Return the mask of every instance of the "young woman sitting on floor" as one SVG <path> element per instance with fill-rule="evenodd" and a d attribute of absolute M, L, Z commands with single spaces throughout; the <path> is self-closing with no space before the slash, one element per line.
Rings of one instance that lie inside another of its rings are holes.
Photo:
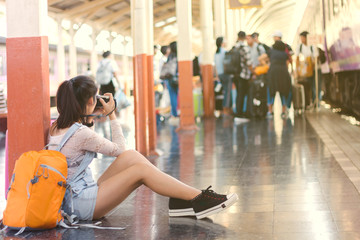
<path fill-rule="evenodd" d="M 96 182 L 92 178 L 91 171 L 88 167 L 77 176 L 75 182 L 70 183 L 72 194 L 66 194 L 63 209 L 69 215 L 73 213 L 83 220 L 89 220 L 101 218 L 124 200 L 130 193 L 143 184 L 158 194 L 169 197 L 169 216 L 195 216 L 200 219 L 223 210 L 238 200 L 237 194 L 221 195 L 209 189 L 199 190 L 185 184 L 159 170 L 137 151 L 131 150 L 126 150 L 125 141 L 121 127 L 116 118 L 114 110 L 116 106 L 112 94 L 106 93 L 110 101 L 106 102 L 101 98 L 97 98 L 98 89 L 93 81 L 88 76 L 78 76 L 62 83 L 57 91 L 57 106 L 59 117 L 50 128 L 49 139 L 50 149 L 56 149 L 55 145 L 59 144 L 67 131 L 75 124 L 78 128 L 60 151 L 66 156 L 68 163 L 68 179 L 72 179 L 80 166 L 89 164 L 96 153 L 117 157 Z M 94 115 L 100 113 L 108 116 L 110 120 L 112 141 L 104 138 L 95 132 L 93 124 Z M 99 109 L 94 108 L 99 100 L 103 107 Z"/>

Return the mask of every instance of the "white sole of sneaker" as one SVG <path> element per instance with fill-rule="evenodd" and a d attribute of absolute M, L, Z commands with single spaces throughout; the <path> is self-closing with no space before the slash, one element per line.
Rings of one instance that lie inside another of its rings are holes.
<path fill-rule="evenodd" d="M 201 219 L 213 214 L 220 212 L 226 209 L 232 205 L 238 200 L 238 196 L 236 193 L 232 193 L 232 194 L 227 195 L 228 200 L 218 205 L 200 212 L 196 213 L 196 215 L 197 219 Z"/>
<path fill-rule="evenodd" d="M 195 216 L 195 212 L 194 212 L 193 208 L 189 208 L 185 209 L 169 209 L 169 215 L 170 217 L 174 217 L 191 216 Z"/>

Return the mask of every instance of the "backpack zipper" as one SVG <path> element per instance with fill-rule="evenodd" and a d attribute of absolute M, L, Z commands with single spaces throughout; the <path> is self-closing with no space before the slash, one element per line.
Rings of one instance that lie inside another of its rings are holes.
<path fill-rule="evenodd" d="M 65 180 L 66 180 L 66 179 L 62 173 L 56 169 L 48 165 L 44 164 L 40 164 L 40 167 L 46 168 L 51 170 L 57 173 Z"/>

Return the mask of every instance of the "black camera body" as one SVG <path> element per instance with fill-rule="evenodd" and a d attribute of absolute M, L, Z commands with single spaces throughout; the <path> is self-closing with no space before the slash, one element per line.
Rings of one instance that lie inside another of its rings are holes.
<path fill-rule="evenodd" d="M 97 102 L 96 104 L 96 108 L 102 108 L 103 106 L 99 100 L 101 97 L 106 103 L 109 102 L 110 98 L 109 96 L 99 95 L 97 95 L 96 98 Z"/>

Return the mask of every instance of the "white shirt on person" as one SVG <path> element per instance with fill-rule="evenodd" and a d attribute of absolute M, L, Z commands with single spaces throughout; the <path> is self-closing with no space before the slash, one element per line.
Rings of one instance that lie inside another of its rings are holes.
<path fill-rule="evenodd" d="M 296 56 L 299 56 L 301 53 L 305 58 L 311 56 L 313 58 L 318 57 L 319 54 L 317 48 L 315 46 L 311 45 L 306 45 L 302 43 L 300 44 L 299 44 L 296 50 Z M 300 53 L 300 49 L 301 47 L 301 51 Z"/>
<path fill-rule="evenodd" d="M 266 52 L 263 46 L 258 44 L 259 43 L 254 42 L 252 46 L 248 46 L 250 50 L 250 54 L 252 63 L 252 66 L 255 67 L 259 65 L 259 61 L 258 59 L 262 54 L 266 53 Z"/>

